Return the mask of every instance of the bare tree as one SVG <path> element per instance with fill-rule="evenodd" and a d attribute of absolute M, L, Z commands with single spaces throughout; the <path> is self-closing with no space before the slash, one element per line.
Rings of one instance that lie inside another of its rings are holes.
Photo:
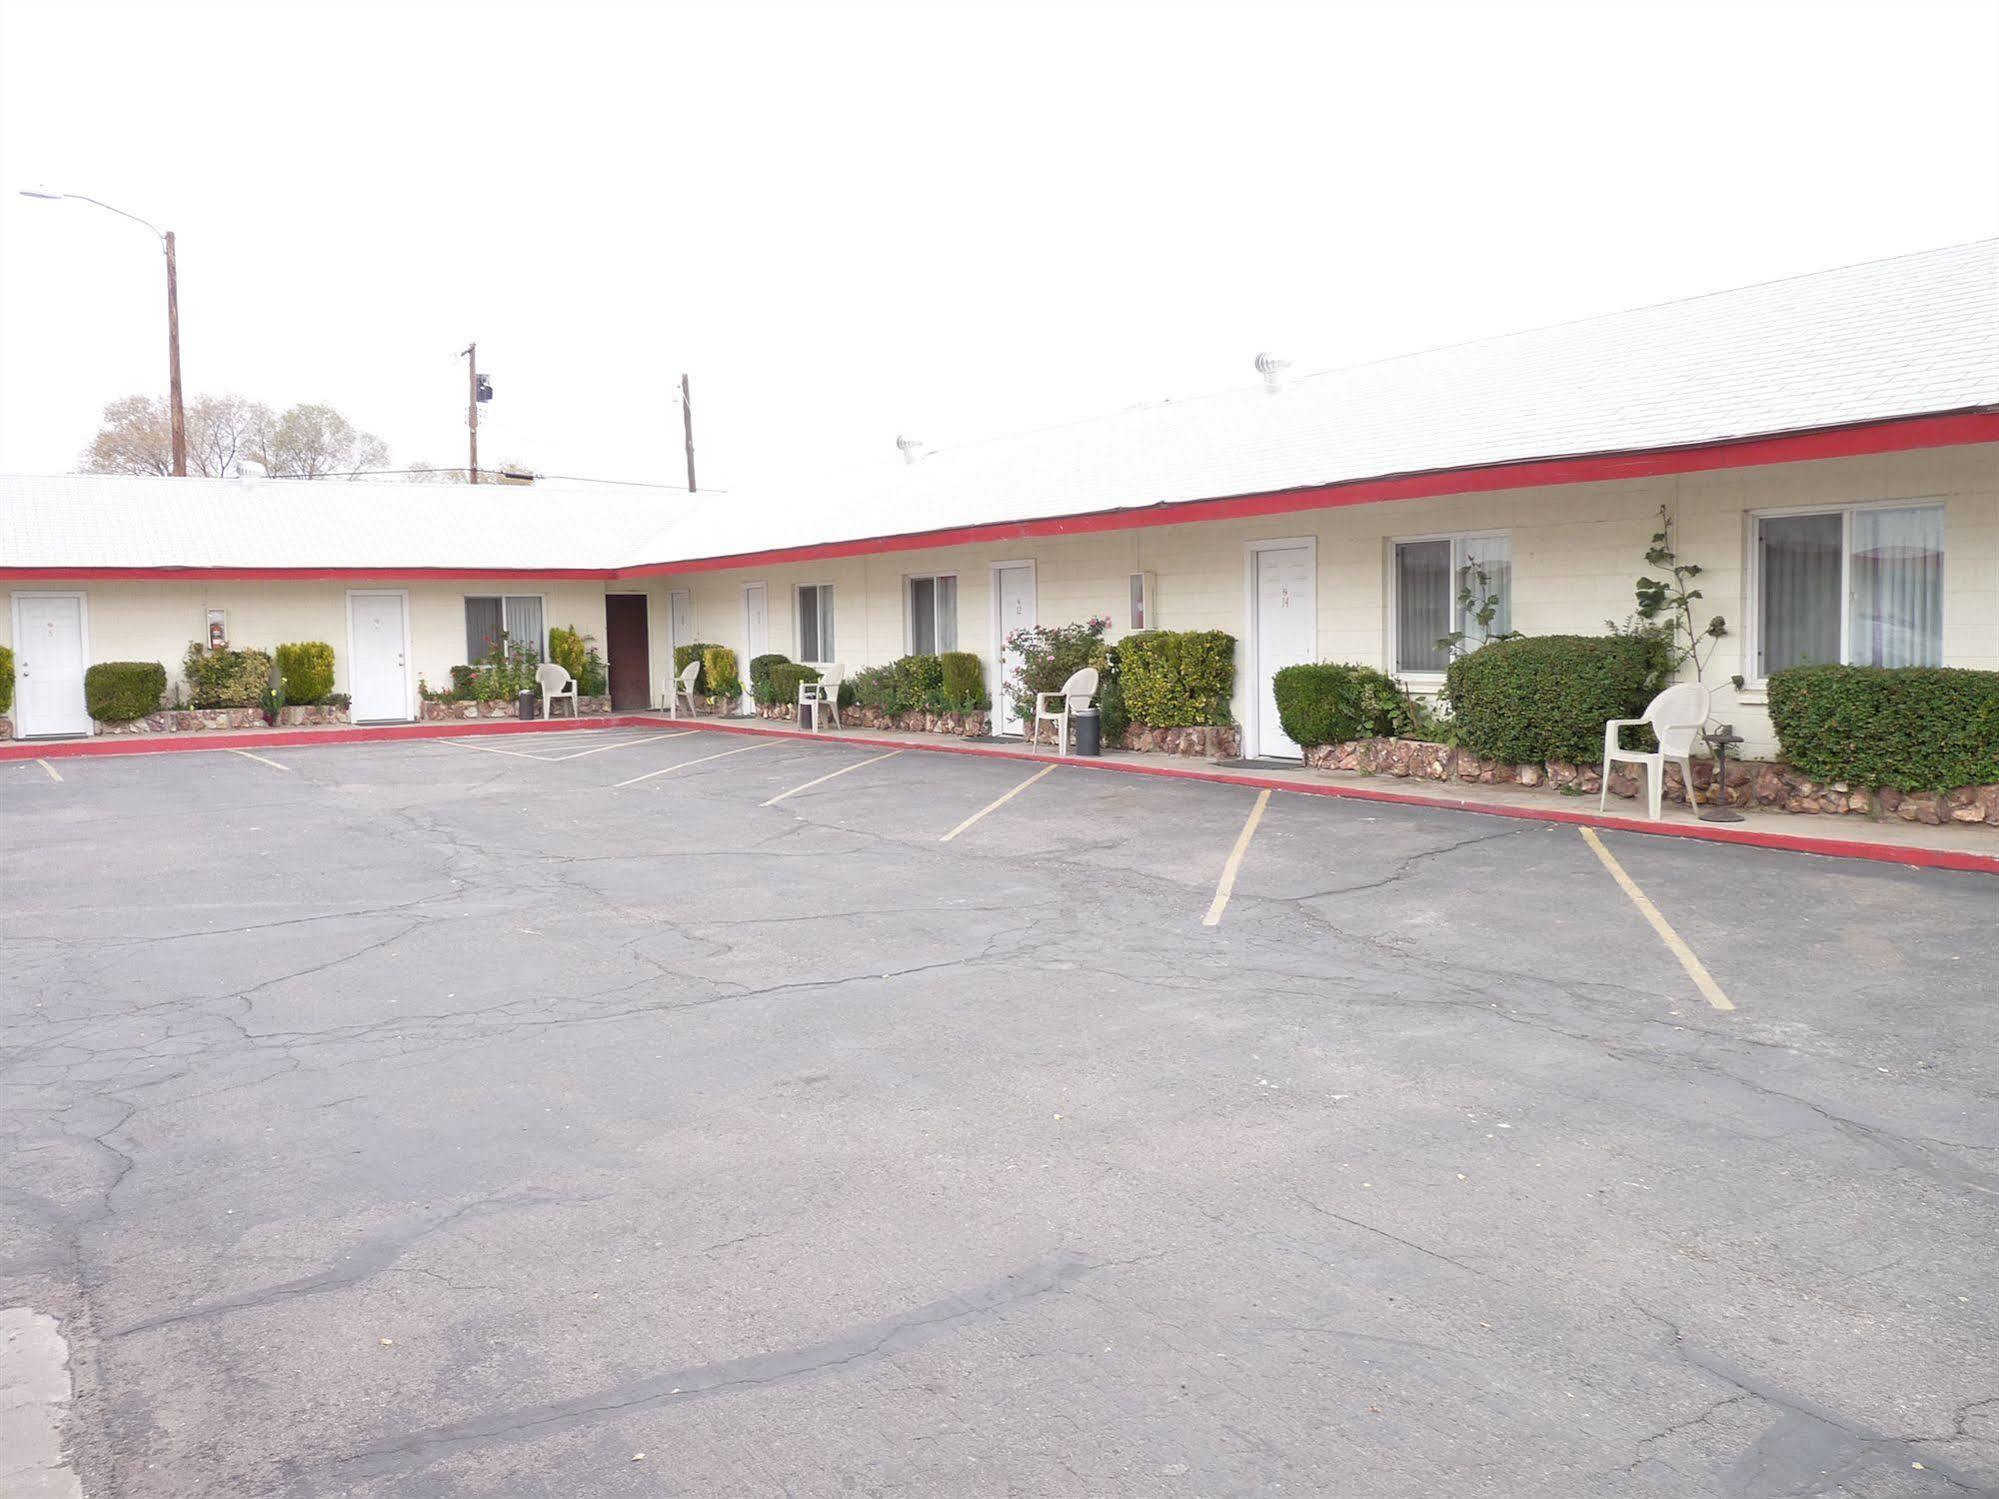
<path fill-rule="evenodd" d="M 389 452 L 382 440 L 356 428 L 333 407 L 323 404 L 300 404 L 263 423 L 253 438 L 250 455 L 269 476 L 313 479 L 355 476 L 389 467 Z"/>

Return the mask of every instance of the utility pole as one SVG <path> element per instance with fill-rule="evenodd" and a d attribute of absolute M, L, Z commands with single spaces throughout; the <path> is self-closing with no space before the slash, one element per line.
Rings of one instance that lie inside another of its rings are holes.
<path fill-rule="evenodd" d="M 476 341 L 462 353 L 468 358 L 468 424 L 470 435 L 469 459 L 470 463 L 469 482 L 476 485 L 479 481 L 478 452 L 478 414 L 479 386 L 476 359 Z"/>
<path fill-rule="evenodd" d="M 696 481 L 691 396 L 688 375 L 683 372 L 680 383 L 682 400 L 687 472 L 687 487 L 690 493 L 696 492 Z"/>
<path fill-rule="evenodd" d="M 175 476 L 187 477 L 186 441 L 181 370 L 177 294 L 176 244 L 172 230 L 163 234 L 166 261 L 170 371 L 170 422 L 172 467 Z"/>
<path fill-rule="evenodd" d="M 86 195 L 53 192 L 45 189 L 22 190 L 22 196 L 46 200 L 72 200 L 86 202 L 143 225 L 161 239 L 165 254 L 167 273 L 170 371 L 170 421 L 172 474 L 178 477 L 187 476 L 185 434 L 179 345 L 175 235 L 131 213 Z"/>

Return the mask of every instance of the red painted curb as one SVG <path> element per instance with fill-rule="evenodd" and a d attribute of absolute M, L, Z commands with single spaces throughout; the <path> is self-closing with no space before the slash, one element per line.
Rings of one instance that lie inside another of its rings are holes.
<path fill-rule="evenodd" d="M 687 728 L 723 733 L 1049 764 L 1054 757 L 1026 749 L 992 748 L 952 742 L 914 743 L 859 734 L 826 734 L 794 729 L 754 728 L 745 724 L 625 713 L 575 722 L 566 719 L 454 721 L 309 730 L 209 731 L 146 741 L 113 736 L 42 744 L 31 741 L 0 742 L 0 761 L 293 747 L 624 728 Z M 1431 797 L 1336 783 L 1300 783 L 1212 768 L 1175 767 L 1069 757 L 1058 762 L 1075 769 L 1188 780 L 1578 826 L 1917 867 L 1999 875 L 1999 854 L 1903 847 L 1700 824 L 1663 823 L 1554 807 L 1540 808 Z"/>
<path fill-rule="evenodd" d="M 1211 782 L 1310 795 L 1339 797 L 1448 811 L 1559 823 L 1656 836 L 1671 837 L 1999 876 L 1999 854 L 1899 847 L 1846 840 L 1827 840 L 1705 824 L 1675 824 L 1558 808 L 1534 808 L 1461 799 L 1444 799 L 1336 783 L 1299 783 L 1220 769 L 1176 768 L 1088 758 L 1066 758 L 1058 762 L 1077 769 Z M 797 730 L 751 728 L 745 725 L 689 719 L 679 722 L 708 731 L 809 740 L 821 742 L 1049 763 L 1054 757 L 1027 750 L 997 749 L 950 743 L 921 744 L 843 733 L 836 735 Z"/>
<path fill-rule="evenodd" d="M 84 739 L 43 742 L 24 740 L 0 742 L 0 761 L 136 755 L 236 749 L 299 747 L 487 735 L 501 735 L 648 726 L 665 719 L 614 714 L 586 720 L 461 720 L 323 728 L 252 731 L 212 730 L 152 738 L 109 735 Z"/>

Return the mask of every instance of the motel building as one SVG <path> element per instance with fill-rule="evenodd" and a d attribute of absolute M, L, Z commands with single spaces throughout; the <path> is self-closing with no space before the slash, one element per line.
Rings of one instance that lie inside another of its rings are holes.
<path fill-rule="evenodd" d="M 906 442 L 876 470 L 773 497 L 566 489 L 80 476 L 0 476 L 0 643 L 12 647 L 17 681 L 4 732 L 33 740 L 102 733 L 85 709 L 84 672 L 93 662 L 158 661 L 173 685 L 190 643 L 330 642 L 348 719 L 358 723 L 410 722 L 498 630 L 543 643 L 554 626 L 592 635 L 609 661 L 611 708 L 664 707 L 676 642 L 723 643 L 744 663 L 765 652 L 856 669 L 915 653 L 971 651 L 985 663 L 998 735 L 1022 731 L 999 694 L 1008 631 L 1109 616 L 1111 639 L 1137 628 L 1226 630 L 1237 642 L 1234 712 L 1245 756 L 1297 758 L 1272 703 L 1271 676 L 1286 664 L 1321 661 L 1374 665 L 1422 695 L 1442 684 L 1440 637 L 1465 627 L 1456 581 L 1469 558 L 1487 569 L 1499 602 L 1491 632 L 1599 634 L 1627 618 L 1662 509 L 1672 519 L 1679 559 L 1701 566 L 1702 609 L 1729 622 L 1705 676 L 1751 757 L 1776 752 L 1763 686 L 1772 671 L 1801 662 L 1999 668 L 1999 240 L 1930 251 L 1318 374 L 1293 373 L 1269 358 L 1237 388 L 1038 432 L 929 452 Z"/>

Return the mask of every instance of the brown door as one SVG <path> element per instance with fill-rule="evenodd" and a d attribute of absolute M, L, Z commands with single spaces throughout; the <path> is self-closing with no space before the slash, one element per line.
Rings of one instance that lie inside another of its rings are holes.
<path fill-rule="evenodd" d="M 647 599 L 645 595 L 609 594 L 606 598 L 606 623 L 609 685 L 613 710 L 644 710 L 653 706 L 650 679 Z"/>

